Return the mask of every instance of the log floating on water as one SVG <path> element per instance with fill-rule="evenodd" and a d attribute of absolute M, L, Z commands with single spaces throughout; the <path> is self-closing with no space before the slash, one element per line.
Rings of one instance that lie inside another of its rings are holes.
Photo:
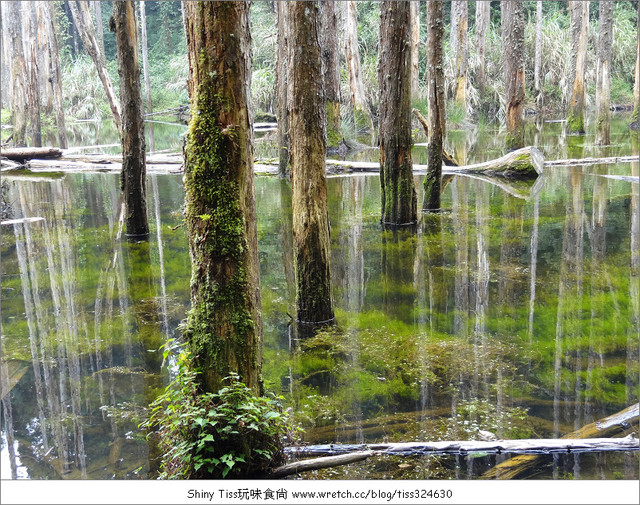
<path fill-rule="evenodd" d="M 21 161 L 28 160 L 35 158 L 41 159 L 58 158 L 62 155 L 62 150 L 54 147 L 22 147 L 18 148 L 4 148 L 0 149 L 0 156 L 3 156 L 11 160 Z"/>
<path fill-rule="evenodd" d="M 277 468 L 265 476 L 268 478 L 281 478 L 286 476 L 314 470 L 344 465 L 364 460 L 375 454 L 373 451 L 360 451 L 360 452 L 316 458 L 308 460 L 297 461 Z"/>

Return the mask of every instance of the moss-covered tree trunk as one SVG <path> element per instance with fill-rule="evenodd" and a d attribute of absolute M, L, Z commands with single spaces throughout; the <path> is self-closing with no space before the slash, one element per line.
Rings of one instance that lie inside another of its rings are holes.
<path fill-rule="evenodd" d="M 260 302 L 253 158 L 248 101 L 250 50 L 249 19 L 249 4 L 245 2 L 185 2 L 185 16 L 190 75 L 188 85 L 192 111 L 187 138 L 184 175 L 187 225 L 192 266 L 191 287 L 191 307 L 184 332 L 201 372 L 200 381 L 205 391 L 216 392 L 222 387 L 222 379 L 232 372 L 238 373 L 242 381 L 257 393 L 261 390 L 259 378 L 262 359 L 261 342 L 262 327 Z"/>
<path fill-rule="evenodd" d="M 429 120 L 429 129 L 430 133 L 428 151 L 428 165 L 427 174 L 424 181 L 424 194 L 423 210 L 428 211 L 434 211 L 441 208 L 441 193 L 442 151 L 446 125 L 444 87 L 443 52 L 442 43 L 444 35 L 443 1 L 432 1 L 427 3 L 427 73 L 429 81 L 428 94 Z"/>
<path fill-rule="evenodd" d="M 288 42 L 289 33 L 286 2 L 276 2 L 277 16 L 277 53 L 276 82 L 277 104 L 277 132 L 279 159 L 279 173 L 280 177 L 285 177 L 289 175 L 289 112 L 287 88 L 288 88 Z"/>
<path fill-rule="evenodd" d="M 417 219 L 417 199 L 412 169 L 411 144 L 411 53 L 408 49 L 411 43 L 410 32 L 410 10 L 408 1 L 384 1 L 380 7 L 380 62 L 378 68 L 378 78 L 380 93 L 379 140 L 380 148 L 380 171 L 382 202 L 382 213 L 381 222 L 386 225 L 403 225 L 415 223 Z"/>
<path fill-rule="evenodd" d="M 486 49 L 486 36 L 490 23 L 490 2 L 486 1 L 476 1 L 476 20 L 475 41 L 478 58 L 478 64 L 476 76 L 477 83 L 480 90 L 484 90 L 486 83 L 486 78 L 485 69 L 486 59 L 485 55 Z"/>
<path fill-rule="evenodd" d="M 456 31 L 455 35 L 456 41 L 456 61 L 455 66 L 456 78 L 454 98 L 456 106 L 466 111 L 467 101 L 467 79 L 468 57 L 468 1 L 454 1 L 452 4 L 452 15 L 456 17 L 455 27 Z"/>
<path fill-rule="evenodd" d="M 323 73 L 326 102 L 325 108 L 326 112 L 326 125 L 327 147 L 329 151 L 336 150 L 343 140 L 341 129 L 340 108 L 340 81 L 337 24 L 336 6 L 333 0 L 319 2 L 320 7 L 321 19 L 320 41 L 323 61 Z"/>
<path fill-rule="evenodd" d="M 506 100 L 505 109 L 507 131 L 506 144 L 507 149 L 518 149 L 524 147 L 524 132 L 523 109 L 525 82 L 524 53 L 524 9 L 522 0 L 514 0 L 512 1 L 501 2 L 502 14 L 502 37 L 504 56 L 504 76 Z"/>
<path fill-rule="evenodd" d="M 634 87 L 633 91 L 634 95 L 634 103 L 632 117 L 632 125 L 633 123 L 637 124 L 636 128 L 640 128 L 640 3 L 638 4 L 637 25 L 636 59 L 634 75 Z"/>
<path fill-rule="evenodd" d="M 318 2 L 295 1 L 287 4 L 289 10 L 290 44 L 295 50 L 290 52 L 288 93 L 290 108 L 290 142 L 294 252 L 297 317 L 300 329 L 333 321 L 334 315 L 331 294 L 330 263 L 330 231 L 329 227 L 325 170 L 325 157 L 326 145 L 324 129 L 325 117 L 321 54 L 319 42 L 319 9 Z"/>
<path fill-rule="evenodd" d="M 589 7 L 589 2 L 574 0 L 569 2 L 570 6 L 570 10 L 572 41 L 572 67 L 574 70 L 573 78 L 574 76 L 569 112 L 567 119 L 567 129 L 568 133 L 576 133 L 581 134 L 585 133 L 585 85 L 584 85 L 588 39 Z"/>
<path fill-rule="evenodd" d="M 358 131 L 367 131 L 373 129 L 373 121 L 368 103 L 365 96 L 360 67 L 360 56 L 358 43 L 357 20 L 357 7 L 355 1 L 351 0 L 346 2 L 345 29 L 345 53 L 349 78 L 349 83 L 355 126 Z"/>
<path fill-rule="evenodd" d="M 610 92 L 613 19 L 613 2 L 610 0 L 602 0 L 599 4 L 599 28 L 597 54 L 596 99 L 596 144 L 602 145 L 606 145 L 610 144 Z"/>
<path fill-rule="evenodd" d="M 12 96 L 11 108 L 13 125 L 13 142 L 15 146 L 26 146 L 27 107 L 27 73 L 26 64 L 23 47 L 21 13 L 22 2 L 9 2 L 4 5 L 4 9 L 7 20 L 7 24 L 9 35 L 9 48 L 11 56 Z"/>
<path fill-rule="evenodd" d="M 146 204 L 146 170 L 144 125 L 142 113 L 142 104 L 136 16 L 133 1 L 115 1 L 113 7 L 113 13 L 109 24 L 115 33 L 116 41 L 121 104 L 123 127 L 121 133 L 123 157 L 121 184 L 125 202 L 125 214 L 126 234 L 131 237 L 146 237 L 149 233 Z"/>

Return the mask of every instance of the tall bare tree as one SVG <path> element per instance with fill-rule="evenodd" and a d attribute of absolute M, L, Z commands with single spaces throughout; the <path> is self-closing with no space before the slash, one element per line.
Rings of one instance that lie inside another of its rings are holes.
<path fill-rule="evenodd" d="M 70 0 L 68 4 L 72 14 L 74 24 L 80 34 L 85 48 L 95 64 L 99 77 L 102 83 L 117 127 L 120 132 L 122 125 L 120 111 L 114 89 L 106 67 L 103 62 L 104 58 L 100 50 L 95 33 L 95 29 L 91 17 L 87 0 Z"/>
<path fill-rule="evenodd" d="M 370 108 L 365 95 L 360 68 L 360 56 L 358 42 L 357 19 L 357 6 L 355 1 L 349 0 L 346 4 L 345 29 L 345 50 L 351 97 L 351 100 L 356 128 L 360 130 L 373 130 L 373 121 Z"/>
<path fill-rule="evenodd" d="M 574 70 L 574 77 L 569 112 L 567 120 L 567 131 L 570 133 L 585 133 L 585 74 L 588 39 L 589 9 L 589 2 L 573 0 L 569 2 L 571 23 L 572 43 L 572 67 Z"/>
<path fill-rule="evenodd" d="M 128 237 L 146 237 L 149 233 L 146 199 L 146 176 L 145 143 L 138 50 L 138 37 L 134 1 L 114 1 L 113 12 L 110 22 L 110 29 L 115 32 L 122 111 L 123 127 L 121 131 L 121 138 L 123 157 L 121 180 L 125 203 L 125 222 Z"/>
<path fill-rule="evenodd" d="M 605 145 L 610 144 L 610 90 L 613 23 L 613 10 L 614 6 L 612 0 L 601 0 L 599 3 L 599 28 L 597 54 L 596 97 L 596 144 Z"/>
<path fill-rule="evenodd" d="M 152 110 L 152 105 L 150 85 L 149 65 L 148 58 L 147 28 L 146 19 L 146 1 L 140 1 L 139 4 L 141 37 L 141 48 L 143 64 L 143 71 L 145 90 L 146 112 L 151 114 Z"/>
<path fill-rule="evenodd" d="M 476 18 L 475 41 L 478 57 L 477 80 L 480 90 L 484 89 L 486 82 L 485 66 L 486 62 L 485 51 L 486 53 L 486 35 L 490 25 L 490 1 L 480 0 L 476 2 Z"/>
<path fill-rule="evenodd" d="M 319 13 L 318 2 L 295 1 L 287 3 L 290 32 L 290 44 L 295 50 L 290 51 L 288 93 L 290 112 L 289 117 L 293 220 L 294 257 L 296 284 L 296 299 L 298 326 L 304 336 L 307 330 L 313 331 L 318 324 L 333 323 L 334 317 L 331 289 L 330 266 L 330 231 L 328 215 L 325 163 L 326 140 L 324 131 L 325 115 L 321 52 L 319 41 Z"/>
<path fill-rule="evenodd" d="M 24 3 L 22 12 L 23 32 L 23 39 L 27 69 L 27 111 L 29 119 L 27 126 L 27 134 L 32 138 L 32 145 L 38 147 L 42 145 L 41 122 L 39 71 L 37 45 L 37 11 L 32 5 Z"/>
<path fill-rule="evenodd" d="M 438 210 L 441 206 L 441 197 L 442 149 L 446 126 L 443 59 L 443 50 L 442 46 L 444 35 L 443 1 L 430 1 L 427 5 L 427 73 L 429 82 L 428 91 L 429 126 L 428 167 L 424 183 L 424 189 L 425 193 L 423 206 L 424 210 Z"/>
<path fill-rule="evenodd" d="M 26 146 L 27 112 L 27 68 L 23 46 L 22 23 L 22 2 L 9 2 L 4 4 L 4 8 L 9 36 L 11 60 L 12 90 L 12 102 L 11 106 L 13 126 L 13 141 L 15 146 Z"/>
<path fill-rule="evenodd" d="M 96 23 L 95 22 L 96 34 L 96 38 L 100 52 L 101 62 L 102 65 L 105 65 L 105 59 L 104 36 L 104 31 L 102 19 L 102 2 L 99 0 L 95 0 L 91 3 L 93 4 Z"/>
<path fill-rule="evenodd" d="M 543 13 L 542 8 L 542 1 L 536 1 L 536 30 L 534 66 L 534 85 L 536 94 L 535 98 L 538 106 L 542 105 L 542 84 L 541 73 L 542 51 L 542 17 Z"/>
<path fill-rule="evenodd" d="M 222 387 L 222 379 L 232 372 L 238 373 L 242 381 L 256 393 L 260 392 L 260 373 L 262 358 L 262 329 L 257 246 L 257 233 L 252 145 L 248 105 L 248 91 L 250 56 L 249 6 L 247 2 L 194 2 L 184 3 L 190 76 L 188 84 L 192 110 L 185 153 L 185 185 L 186 219 L 192 263 L 191 290 L 191 308 L 184 333 L 201 370 L 200 380 L 204 391 L 216 392 Z"/>
<path fill-rule="evenodd" d="M 326 125 L 327 149 L 332 150 L 337 149 L 343 140 L 341 129 L 340 108 L 340 79 L 337 22 L 336 4 L 334 0 L 319 1 L 321 20 L 320 41 L 323 64 L 323 74 L 326 102 Z"/>
<path fill-rule="evenodd" d="M 286 2 L 277 2 L 277 59 L 276 66 L 277 112 L 277 132 L 279 156 L 279 173 L 280 177 L 286 177 L 289 173 L 289 130 L 288 81 L 289 36 L 288 19 L 288 11 Z"/>
<path fill-rule="evenodd" d="M 378 70 L 378 80 L 380 92 L 380 120 L 379 132 L 380 154 L 380 171 L 382 202 L 382 214 L 381 223 L 389 225 L 405 225 L 417 222 L 417 198 L 413 176 L 411 150 L 412 146 L 411 127 L 411 54 L 407 49 L 411 44 L 410 29 L 410 7 L 408 1 L 383 1 L 380 7 L 380 60 Z"/>
<path fill-rule="evenodd" d="M 465 0 L 457 0 L 452 2 L 452 19 L 455 15 L 456 21 L 451 25 L 455 27 L 456 32 L 455 34 L 456 62 L 455 66 L 456 80 L 454 98 L 456 105 L 466 111 L 467 103 L 467 79 L 468 57 L 468 2 Z"/>
<path fill-rule="evenodd" d="M 507 149 L 516 149 L 524 147 L 524 132 L 523 109 L 525 83 L 524 60 L 524 12 L 522 0 L 501 2 L 502 14 L 502 37 L 504 56 L 504 79 L 506 91 L 506 120 L 507 132 L 506 145 Z"/>
<path fill-rule="evenodd" d="M 410 2 L 411 18 L 411 90 L 412 100 L 418 99 L 419 83 L 419 56 L 420 34 L 420 0 Z"/>
<path fill-rule="evenodd" d="M 59 146 L 65 150 L 68 146 L 66 131 L 65 113 L 63 105 L 62 84 L 62 76 L 57 35 L 55 29 L 54 15 L 53 11 L 54 7 L 51 2 L 42 2 L 43 8 L 43 16 L 47 23 L 46 28 L 48 35 L 49 52 L 50 56 L 49 61 L 49 80 L 51 81 L 53 94 L 53 101 L 55 112 Z"/>

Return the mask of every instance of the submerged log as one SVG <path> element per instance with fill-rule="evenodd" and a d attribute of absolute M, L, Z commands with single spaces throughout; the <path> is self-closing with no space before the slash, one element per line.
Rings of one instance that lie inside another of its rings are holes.
<path fill-rule="evenodd" d="M 413 114 L 417 117 L 422 126 L 426 136 L 429 137 L 429 129 L 428 122 L 420 112 L 419 109 L 412 109 Z M 443 146 L 442 150 L 443 158 L 443 162 L 445 166 L 459 166 L 459 164 L 455 158 L 447 152 Z"/>
<path fill-rule="evenodd" d="M 330 455 L 343 454 L 366 451 L 374 451 L 379 454 L 407 456 L 420 455 L 436 455 L 449 454 L 464 455 L 470 453 L 491 453 L 504 454 L 508 453 L 523 454 L 541 454 L 587 452 L 632 451 L 639 450 L 639 440 L 631 435 L 624 438 L 592 438 L 534 439 L 479 441 L 455 441 L 355 444 L 326 444 L 311 446 L 297 446 L 285 448 L 285 452 L 290 455 Z"/>
<path fill-rule="evenodd" d="M 43 159 L 54 158 L 59 158 L 62 154 L 62 150 L 54 147 L 22 147 L 18 148 L 4 148 L 0 149 L 0 155 L 12 160 L 20 161 L 29 160 L 35 158 Z"/>
<path fill-rule="evenodd" d="M 595 437 L 610 437 L 623 433 L 638 424 L 639 418 L 639 404 L 635 404 L 617 413 L 585 426 L 577 430 L 566 435 L 558 440 L 563 440 L 576 438 L 589 439 L 595 439 Z M 483 479 L 514 479 L 530 471 L 540 464 L 541 455 L 521 455 L 505 461 L 485 472 L 481 477 Z M 630 437 L 623 439 L 610 439 L 613 440 L 625 440 Z"/>
<path fill-rule="evenodd" d="M 364 460 L 375 454 L 373 451 L 361 451 L 348 454 L 344 454 L 299 461 L 284 465 L 275 469 L 266 476 L 269 479 L 280 478 L 299 473 L 326 468 L 344 465 Z"/>
<path fill-rule="evenodd" d="M 544 166 L 573 166 L 580 165 L 603 164 L 607 164 L 627 162 L 638 162 L 640 159 L 639 155 L 632 155 L 630 156 L 623 156 L 600 158 L 593 158 L 571 159 L 559 160 L 545 161 Z"/>

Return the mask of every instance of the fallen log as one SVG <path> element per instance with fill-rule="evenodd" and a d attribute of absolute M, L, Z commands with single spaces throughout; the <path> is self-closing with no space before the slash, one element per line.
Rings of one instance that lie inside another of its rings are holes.
<path fill-rule="evenodd" d="M 424 131 L 426 136 L 429 137 L 429 128 L 427 120 L 423 116 L 418 109 L 414 108 L 412 111 L 422 125 Z M 459 166 L 459 164 L 455 158 L 447 152 L 443 146 L 442 150 L 443 156 L 443 161 L 444 165 L 449 166 Z"/>
<path fill-rule="evenodd" d="M 640 449 L 638 439 L 630 435 L 624 438 L 593 438 L 589 439 L 575 438 L 551 439 L 534 439 L 479 441 L 451 441 L 354 444 L 324 444 L 312 446 L 295 446 L 285 448 L 285 452 L 290 455 L 302 456 L 317 455 L 332 455 L 354 453 L 365 451 L 373 451 L 380 454 L 405 456 L 428 455 L 444 455 L 448 454 L 463 455 L 472 453 L 523 454 L 538 454 L 592 452 L 627 451 L 635 451 Z"/>
<path fill-rule="evenodd" d="M 499 158 L 481 163 L 457 167 L 448 167 L 447 173 L 469 172 L 478 173 L 483 173 L 489 175 L 497 175 L 509 178 L 534 178 L 542 174 L 545 163 L 544 156 L 535 146 L 528 146 L 509 153 Z"/>
<path fill-rule="evenodd" d="M 600 158 L 589 158 L 575 159 L 555 160 L 545 161 L 543 166 L 572 166 L 581 165 L 602 164 L 606 164 L 628 162 L 636 162 L 640 161 L 640 157 L 637 155 L 632 155 L 630 156 L 623 156 Z"/>
<path fill-rule="evenodd" d="M 611 437 L 624 432 L 637 425 L 639 418 L 639 404 L 635 404 L 617 413 L 585 426 L 562 437 L 558 440 L 577 438 L 592 439 L 596 437 Z M 514 479 L 530 471 L 540 464 L 541 455 L 520 455 L 505 461 L 485 472 L 480 478 L 483 479 Z M 613 440 L 625 440 L 623 439 L 610 439 Z"/>
<path fill-rule="evenodd" d="M 375 454 L 373 451 L 361 451 L 348 454 L 333 456 L 316 458 L 307 460 L 298 461 L 278 467 L 264 477 L 271 479 L 282 478 L 291 475 L 314 470 L 344 465 L 364 460 Z"/>
<path fill-rule="evenodd" d="M 59 158 L 62 154 L 62 150 L 54 147 L 22 147 L 18 148 L 4 148 L 0 149 L 0 155 L 12 160 L 23 162 L 23 161 L 35 158 L 43 159 L 52 158 Z"/>

